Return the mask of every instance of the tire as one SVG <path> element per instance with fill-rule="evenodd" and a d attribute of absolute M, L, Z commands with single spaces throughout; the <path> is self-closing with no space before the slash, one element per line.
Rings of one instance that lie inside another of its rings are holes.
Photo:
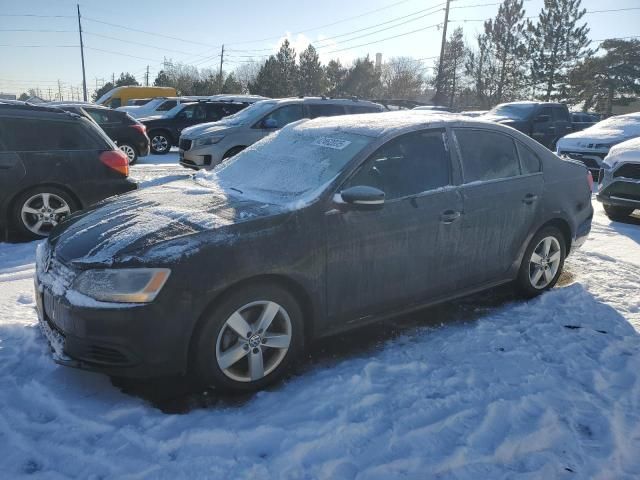
<path fill-rule="evenodd" d="M 234 156 L 239 153 L 247 147 L 240 146 L 236 146 L 238 147 L 234 147 L 229 150 L 224 154 L 222 159 L 223 161 Z"/>
<path fill-rule="evenodd" d="M 138 156 L 138 154 L 136 149 L 133 145 L 126 143 L 122 143 L 124 144 L 119 145 L 119 149 L 124 152 L 127 156 L 129 161 L 129 165 L 133 165 L 137 162 Z"/>
<path fill-rule="evenodd" d="M 293 362 L 304 349 L 304 325 L 301 308 L 292 294 L 278 285 L 269 283 L 256 283 L 240 287 L 228 295 L 205 319 L 194 335 L 192 343 L 192 364 L 196 379 L 204 386 L 217 388 L 228 391 L 241 392 L 256 391 L 282 379 Z M 264 333 L 258 327 L 263 312 L 275 312 L 271 322 L 266 330 L 267 338 L 263 337 Z M 249 332 L 238 334 L 235 329 L 242 330 L 249 328 Z M 279 347 L 268 347 L 271 339 L 272 344 L 278 343 Z"/>
<path fill-rule="evenodd" d="M 162 131 L 158 131 L 149 133 L 150 143 L 150 151 L 154 154 L 166 154 L 170 151 L 172 144 L 170 137 L 166 133 Z"/>
<path fill-rule="evenodd" d="M 15 230 L 24 237 L 35 239 L 47 237 L 53 227 L 79 208 L 76 201 L 64 190 L 51 186 L 43 186 L 28 190 L 19 195 L 13 202 L 12 215 L 12 224 Z"/>
<path fill-rule="evenodd" d="M 624 219 L 632 214 L 635 208 L 626 207 L 622 207 L 604 204 L 603 203 L 603 207 L 606 215 L 612 220 L 617 220 Z"/>
<path fill-rule="evenodd" d="M 522 295 L 528 298 L 532 298 L 554 287 L 561 275 L 566 255 L 566 245 L 564 236 L 558 228 L 549 225 L 540 230 L 531 240 L 525 252 L 516 281 L 516 287 Z M 550 247 L 547 255 L 544 254 L 546 245 Z"/>

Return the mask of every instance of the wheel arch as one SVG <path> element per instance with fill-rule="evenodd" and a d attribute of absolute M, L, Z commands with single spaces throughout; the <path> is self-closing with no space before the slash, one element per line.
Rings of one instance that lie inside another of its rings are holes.
<path fill-rule="evenodd" d="M 237 145 L 235 146 L 230 148 L 224 153 L 223 158 L 224 159 L 229 158 L 229 153 L 235 150 L 237 150 L 237 154 L 238 153 L 248 147 L 245 145 Z"/>
<path fill-rule="evenodd" d="M 313 339 L 315 330 L 316 322 L 312 300 L 311 296 L 301 283 L 288 276 L 279 274 L 262 274 L 235 282 L 216 294 L 205 306 L 192 328 L 188 343 L 186 354 L 186 364 L 187 371 L 191 371 L 194 359 L 195 343 L 197 340 L 197 335 L 205 323 L 207 318 L 227 295 L 231 292 L 251 284 L 268 283 L 275 283 L 282 287 L 292 294 L 297 301 L 302 311 L 305 330 L 304 335 L 305 345 Z"/>
<path fill-rule="evenodd" d="M 568 256 L 570 252 L 573 238 L 571 228 L 568 221 L 560 217 L 556 217 L 546 222 L 538 228 L 534 235 L 544 228 L 551 226 L 558 228 L 563 235 L 565 242 L 566 255 Z"/>
<path fill-rule="evenodd" d="M 18 198 L 26 192 L 40 188 L 47 187 L 53 187 L 62 190 L 70 196 L 76 204 L 79 210 L 80 209 L 84 208 L 83 203 L 74 191 L 66 185 L 54 182 L 43 182 L 45 183 L 40 183 L 26 187 L 16 192 L 6 204 L 3 213 L 2 211 L 3 219 L 9 227 L 11 220 L 10 216 Z"/>
<path fill-rule="evenodd" d="M 162 133 L 166 136 L 172 146 L 175 143 L 174 136 L 169 129 L 168 129 L 164 127 L 155 127 L 157 128 L 152 128 L 147 134 L 149 138 L 150 142 L 154 133 Z"/>

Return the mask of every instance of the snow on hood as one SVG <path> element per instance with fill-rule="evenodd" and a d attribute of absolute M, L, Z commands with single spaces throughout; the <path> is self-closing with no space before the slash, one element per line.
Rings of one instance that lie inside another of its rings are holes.
<path fill-rule="evenodd" d="M 640 163 L 640 137 L 638 137 L 618 144 L 612 147 L 604 161 L 605 164 L 612 168 L 617 164 L 621 162 L 627 162 Z"/>
<path fill-rule="evenodd" d="M 611 117 L 583 130 L 569 134 L 564 137 L 559 141 L 559 145 L 565 143 L 571 144 L 590 143 L 596 142 L 609 144 L 621 142 L 628 139 L 640 136 L 640 114 L 636 113 Z M 576 140 L 576 142 L 565 142 L 568 140 Z"/>
<path fill-rule="evenodd" d="M 181 135 L 185 137 L 193 138 L 198 137 L 202 135 L 219 132 L 220 131 L 225 131 L 234 126 L 225 124 L 221 121 L 217 122 L 209 122 L 201 124 L 194 125 L 186 128 L 182 130 Z"/>
<path fill-rule="evenodd" d="M 207 243 L 233 241 L 234 234 L 227 228 L 257 218 L 276 214 L 283 210 L 279 207 L 232 196 L 212 183 L 206 188 L 188 179 L 149 188 L 111 199 L 98 205 L 98 207 L 72 217 L 52 233 L 50 241 L 55 249 L 56 257 L 67 263 L 79 265 L 108 265 L 133 258 L 148 260 L 174 258 L 197 250 L 196 234 L 212 231 L 216 233 L 207 236 Z"/>

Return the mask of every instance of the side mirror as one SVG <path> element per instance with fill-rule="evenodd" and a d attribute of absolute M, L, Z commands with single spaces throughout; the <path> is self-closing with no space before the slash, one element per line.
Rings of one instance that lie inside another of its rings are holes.
<path fill-rule="evenodd" d="M 548 115 L 538 115 L 534 120 L 535 123 L 546 123 L 550 121 L 551 119 L 552 118 Z"/>
<path fill-rule="evenodd" d="M 385 201 L 385 193 L 382 191 L 376 188 L 368 186 L 354 186 L 342 191 L 338 194 L 336 200 L 344 202 L 344 204 L 351 206 L 358 209 L 367 210 L 381 209 Z"/>
<path fill-rule="evenodd" d="M 266 118 L 262 123 L 262 128 L 267 129 L 274 129 L 278 128 L 278 123 L 275 119 L 271 118 Z"/>

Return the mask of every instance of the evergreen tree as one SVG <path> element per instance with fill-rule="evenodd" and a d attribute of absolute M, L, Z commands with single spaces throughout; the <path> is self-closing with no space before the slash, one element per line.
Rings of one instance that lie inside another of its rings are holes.
<path fill-rule="evenodd" d="M 242 86 L 235 76 L 233 72 L 226 76 L 222 89 L 221 93 L 226 94 L 236 94 L 242 92 Z"/>
<path fill-rule="evenodd" d="M 30 95 L 26 93 L 23 92 L 18 98 L 18 100 L 23 101 L 25 101 L 29 99 L 30 97 Z"/>
<path fill-rule="evenodd" d="M 94 91 L 92 95 L 92 99 L 94 102 L 96 101 L 106 93 L 113 89 L 114 88 L 114 84 L 110 82 L 107 82 L 101 87 Z"/>
<path fill-rule="evenodd" d="M 316 50 L 310 43 L 309 46 L 299 55 L 299 87 L 298 91 L 300 95 L 320 95 L 324 90 L 325 78 L 323 69 Z"/>
<path fill-rule="evenodd" d="M 139 83 L 133 75 L 128 72 L 124 73 L 125 72 L 121 73 L 119 78 L 116 80 L 115 85 L 116 87 L 123 86 L 137 86 L 141 85 Z"/>
<path fill-rule="evenodd" d="M 445 44 L 444 53 L 444 59 L 442 65 L 442 71 L 439 71 L 439 59 L 437 59 L 435 65 L 436 77 L 435 82 L 440 76 L 440 89 L 433 99 L 434 104 L 448 104 L 451 108 L 455 106 L 456 95 L 461 88 L 460 86 L 463 80 L 465 65 L 465 59 L 467 56 L 467 50 L 464 41 L 464 37 L 462 27 L 457 27 Z"/>
<path fill-rule="evenodd" d="M 258 72 L 254 82 L 249 83 L 249 89 L 250 93 L 268 97 L 277 98 L 280 94 L 281 89 L 279 85 L 279 75 L 280 73 L 279 64 L 275 56 L 272 55 L 267 59 Z"/>
<path fill-rule="evenodd" d="M 378 95 L 381 90 L 381 85 L 380 72 L 375 69 L 374 63 L 367 54 L 367 57 L 356 59 L 352 66 L 347 72 L 344 80 L 342 89 L 345 94 L 355 96 L 361 98 L 372 98 Z"/>
<path fill-rule="evenodd" d="M 522 58 L 526 52 L 525 37 L 525 28 L 523 0 L 504 0 L 495 19 L 490 19 L 485 22 L 484 26 L 487 43 L 493 48 L 493 53 L 498 63 L 499 74 L 494 103 L 500 103 L 506 99 L 511 99 L 517 97 L 519 85 L 522 81 Z"/>
<path fill-rule="evenodd" d="M 343 90 L 344 83 L 347 73 L 347 69 L 343 67 L 339 60 L 330 60 L 325 68 L 326 88 L 326 94 L 332 97 L 336 97 L 344 95 Z"/>
<path fill-rule="evenodd" d="M 166 72 L 164 70 L 160 70 L 157 75 L 155 80 L 154 81 L 153 85 L 155 86 L 162 87 L 166 87 L 171 86 L 170 79 Z"/>
<path fill-rule="evenodd" d="M 296 95 L 298 84 L 298 69 L 296 63 L 296 52 L 290 45 L 288 39 L 285 39 L 281 46 L 279 51 L 276 56 L 279 72 L 278 93 L 277 97 L 284 97 Z"/>
<path fill-rule="evenodd" d="M 548 101 L 554 98 L 562 99 L 567 89 L 568 72 L 587 56 L 591 53 L 588 48 L 590 43 L 588 36 L 589 29 L 586 24 L 578 25 L 587 10 L 581 8 L 581 0 L 544 0 L 544 6 L 539 15 L 537 24 L 528 23 L 528 31 L 531 37 L 531 45 L 533 82 L 539 85 L 542 90 L 541 98 Z"/>
<path fill-rule="evenodd" d="M 499 73 L 498 64 L 494 54 L 495 50 L 489 37 L 485 34 L 481 34 L 477 36 L 477 50 L 473 51 L 469 50 L 465 64 L 465 73 L 471 83 L 469 99 L 470 105 L 481 109 L 488 109 L 495 105 L 496 91 Z"/>

